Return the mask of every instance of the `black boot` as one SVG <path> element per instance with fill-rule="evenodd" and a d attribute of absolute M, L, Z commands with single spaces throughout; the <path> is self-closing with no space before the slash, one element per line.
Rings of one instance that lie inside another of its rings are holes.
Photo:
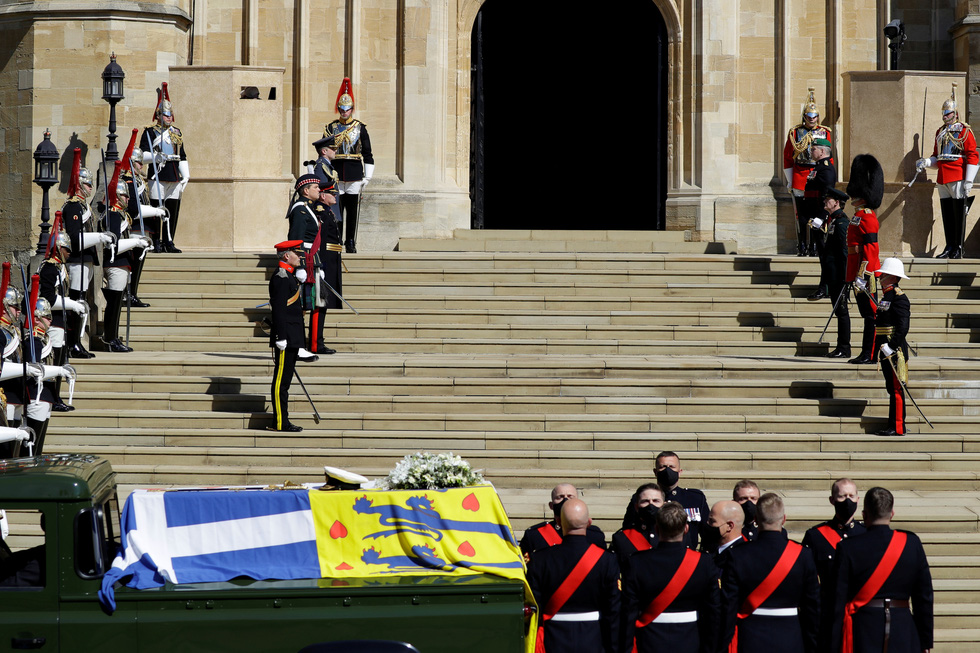
<path fill-rule="evenodd" d="M 102 339 L 107 351 L 119 353 L 124 353 L 134 351 L 119 340 L 118 333 L 122 302 L 124 297 L 125 291 L 121 291 L 102 289 L 106 300 L 106 305 L 104 316 L 103 334 Z"/>
<path fill-rule="evenodd" d="M 68 311 L 66 317 L 66 346 L 68 357 L 76 359 L 88 359 L 93 358 L 96 356 L 85 349 L 81 342 L 81 317 L 73 311 Z M 78 302 L 82 296 L 81 291 L 71 290 L 68 297 Z M 90 319 L 94 319 L 94 315 L 92 315 Z"/>
<path fill-rule="evenodd" d="M 142 301 L 138 297 L 138 287 L 144 263 L 138 256 L 134 256 L 133 264 L 131 269 L 130 288 L 130 306 L 136 308 L 143 308 L 148 307 L 151 305 Z"/>
<path fill-rule="evenodd" d="M 940 198 L 940 206 L 946 244 L 944 250 L 935 258 L 948 258 L 953 247 L 958 244 L 958 240 L 954 242 L 955 200 L 952 198 Z"/>
<path fill-rule="evenodd" d="M 181 250 L 176 247 L 174 243 L 179 215 L 180 203 L 180 199 L 168 199 L 164 202 L 170 216 L 169 227 L 170 239 L 163 242 L 162 247 L 163 251 L 167 253 L 181 253 Z M 161 238 L 167 238 L 165 232 Z"/>
<path fill-rule="evenodd" d="M 34 431 L 35 437 L 33 451 L 33 456 L 38 456 L 42 455 L 42 450 L 48 421 L 40 421 L 25 417 L 26 424 Z"/>

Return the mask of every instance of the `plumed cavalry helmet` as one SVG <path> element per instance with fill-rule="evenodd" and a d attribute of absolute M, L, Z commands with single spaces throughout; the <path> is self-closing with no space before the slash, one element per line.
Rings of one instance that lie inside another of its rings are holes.
<path fill-rule="evenodd" d="M 130 159 L 132 163 L 143 164 L 143 153 L 142 149 L 138 147 L 134 147 L 131 154 Z"/>
<path fill-rule="evenodd" d="M 846 191 L 850 197 L 864 199 L 866 208 L 875 209 L 880 207 L 883 198 L 884 188 L 883 171 L 880 164 L 875 157 L 869 154 L 860 154 L 855 157 L 851 165 L 848 185 Z"/>
<path fill-rule="evenodd" d="M 55 245 L 60 248 L 70 251 L 71 249 L 71 242 L 70 238 L 67 233 L 60 230 L 55 241 Z"/>
<path fill-rule="evenodd" d="M 36 300 L 34 313 L 35 317 L 45 317 L 50 318 L 52 314 L 51 306 L 48 300 L 43 297 L 40 297 Z"/>
<path fill-rule="evenodd" d="M 802 107 L 802 113 L 801 120 L 805 121 L 808 116 L 813 117 L 819 117 L 819 109 L 814 98 L 815 89 L 812 87 L 808 87 L 808 96 Z"/>
<path fill-rule="evenodd" d="M 944 116 L 950 112 L 957 112 L 956 97 L 956 93 L 957 83 L 952 83 L 951 97 L 943 103 L 942 112 Z"/>
<path fill-rule="evenodd" d="M 117 197 L 124 197 L 128 199 L 130 196 L 129 184 L 121 180 L 116 183 L 116 193 Z"/>
<path fill-rule="evenodd" d="M 23 293 L 17 288 L 13 286 L 8 286 L 3 298 L 3 305 L 8 306 L 19 307 L 23 301 Z"/>
<path fill-rule="evenodd" d="M 67 190 L 67 197 L 72 198 L 80 195 L 89 196 L 83 191 L 82 184 L 88 184 L 94 188 L 94 184 L 93 177 L 90 171 L 86 168 L 81 167 L 81 148 L 75 148 L 73 154 L 73 159 L 72 172 L 69 181 L 69 186 Z"/>
<path fill-rule="evenodd" d="M 87 184 L 94 187 L 95 184 L 93 176 L 90 170 L 86 168 L 80 168 L 78 176 L 80 184 Z"/>
<path fill-rule="evenodd" d="M 354 108 L 354 101 L 351 81 L 346 76 L 343 80 L 338 93 L 336 104 L 337 111 L 345 111 Z"/>
<path fill-rule="evenodd" d="M 163 82 L 160 89 L 158 89 L 158 96 L 154 111 L 154 118 L 156 119 L 163 115 L 173 117 L 173 108 L 170 100 L 168 86 L 167 82 Z"/>

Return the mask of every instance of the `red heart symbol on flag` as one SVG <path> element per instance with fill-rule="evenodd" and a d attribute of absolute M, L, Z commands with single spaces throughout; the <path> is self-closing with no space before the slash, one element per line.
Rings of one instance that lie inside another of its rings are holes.
<path fill-rule="evenodd" d="M 469 510 L 475 512 L 480 509 L 480 504 L 477 498 L 474 493 L 471 493 L 465 497 L 461 504 L 463 509 Z"/>
<path fill-rule="evenodd" d="M 462 555 L 471 558 L 475 556 L 475 551 L 472 545 L 468 541 L 464 541 L 458 548 L 458 552 Z"/>
<path fill-rule="evenodd" d="M 351 570 L 354 568 L 345 562 L 335 567 L 337 568 L 334 569 L 341 570 Z"/>
<path fill-rule="evenodd" d="M 334 539 L 340 539 L 344 538 L 348 535 L 348 531 L 344 525 L 340 521 L 335 521 L 331 527 L 329 531 L 329 535 Z"/>

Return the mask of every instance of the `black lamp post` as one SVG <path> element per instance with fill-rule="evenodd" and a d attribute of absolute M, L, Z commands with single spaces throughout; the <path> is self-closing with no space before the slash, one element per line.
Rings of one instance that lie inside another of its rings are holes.
<path fill-rule="evenodd" d="M 37 184 L 42 190 L 42 200 L 40 233 L 36 253 L 44 254 L 46 250 L 50 228 L 49 194 L 49 189 L 58 183 L 58 170 L 59 152 L 50 139 L 50 130 L 45 130 L 43 139 L 37 147 L 33 155 L 35 166 L 33 183 Z"/>
<path fill-rule="evenodd" d="M 112 53 L 108 64 L 102 73 L 103 85 L 103 94 L 102 99 L 110 103 L 110 113 L 108 143 L 105 156 L 107 161 L 115 161 L 119 159 L 116 143 L 116 117 L 115 110 L 116 104 L 124 98 L 123 94 L 125 73 L 116 62 L 116 55 Z"/>
<path fill-rule="evenodd" d="M 898 19 L 893 19 L 883 30 L 885 35 L 889 40 L 888 46 L 891 51 L 890 60 L 890 70 L 899 70 L 899 61 L 901 52 L 908 37 L 905 32 L 904 23 Z"/>

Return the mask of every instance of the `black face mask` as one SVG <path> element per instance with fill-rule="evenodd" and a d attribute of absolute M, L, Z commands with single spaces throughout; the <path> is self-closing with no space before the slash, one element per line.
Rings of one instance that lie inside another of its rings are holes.
<path fill-rule="evenodd" d="M 706 523 L 701 526 L 699 533 L 702 541 L 702 550 L 710 552 L 717 548 L 721 541 L 720 527 L 716 526 L 712 526 Z"/>
<path fill-rule="evenodd" d="M 553 502 L 553 510 L 555 521 L 560 524 L 560 518 L 561 510 L 563 505 L 568 499 L 564 499 L 560 501 Z"/>
<path fill-rule="evenodd" d="M 857 506 L 856 501 L 849 499 L 845 499 L 842 501 L 836 502 L 834 506 L 835 510 L 835 519 L 840 523 L 845 523 L 855 514 Z"/>
<path fill-rule="evenodd" d="M 669 468 L 664 468 L 656 472 L 656 477 L 658 484 L 664 488 L 669 488 L 673 486 L 678 482 L 679 476 L 678 472 L 668 467 Z"/>
<path fill-rule="evenodd" d="M 747 524 L 756 520 L 757 510 L 756 504 L 749 500 L 741 504 L 742 509 L 744 514 L 745 522 Z"/>
<path fill-rule="evenodd" d="M 654 526 L 657 515 L 660 507 L 649 503 L 647 506 L 637 509 L 638 516 L 642 523 L 651 528 Z"/>

